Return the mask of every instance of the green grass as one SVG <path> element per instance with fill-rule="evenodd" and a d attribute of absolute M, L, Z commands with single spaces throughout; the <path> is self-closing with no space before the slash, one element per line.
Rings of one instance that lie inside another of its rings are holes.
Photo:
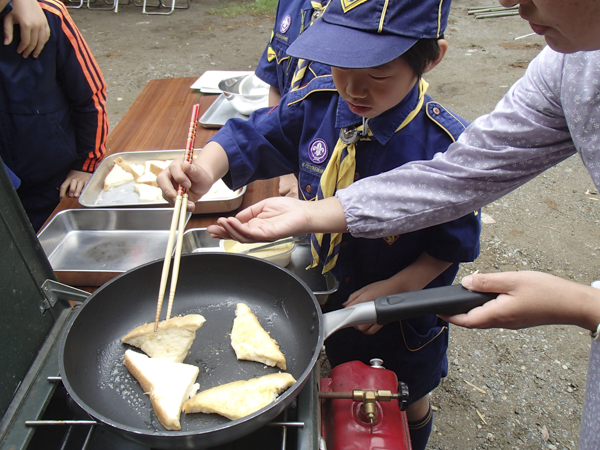
<path fill-rule="evenodd" d="M 256 16 L 267 15 L 274 15 L 276 10 L 277 0 L 256 0 L 252 1 L 240 0 L 242 1 L 225 2 L 222 6 L 209 10 L 210 14 L 213 14 L 231 18 L 243 15 L 252 15 Z"/>

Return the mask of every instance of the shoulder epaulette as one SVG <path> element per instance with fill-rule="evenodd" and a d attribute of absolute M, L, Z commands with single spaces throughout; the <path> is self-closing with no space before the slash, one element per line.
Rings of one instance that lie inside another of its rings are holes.
<path fill-rule="evenodd" d="M 293 91 L 290 91 L 287 96 L 287 106 L 300 102 L 310 95 L 319 92 L 337 92 L 332 76 L 329 74 L 315 77 L 305 85 Z"/>
<path fill-rule="evenodd" d="M 466 128 L 469 124 L 468 122 L 448 110 L 440 104 L 433 101 L 431 101 L 425 104 L 425 108 L 427 116 L 448 134 L 453 141 L 456 141 L 460 135 Z"/>

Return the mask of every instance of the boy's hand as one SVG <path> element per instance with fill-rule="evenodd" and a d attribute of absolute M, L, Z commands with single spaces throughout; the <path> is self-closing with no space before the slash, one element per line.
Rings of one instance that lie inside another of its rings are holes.
<path fill-rule="evenodd" d="M 172 205 L 174 205 L 179 184 L 188 189 L 188 198 L 187 211 L 193 211 L 195 207 L 195 202 L 203 196 L 212 187 L 213 183 L 211 178 L 204 169 L 196 164 L 192 164 L 179 158 L 174 161 L 158 175 L 157 180 L 159 186 L 163 192 L 163 197 Z"/>
<path fill-rule="evenodd" d="M 345 308 L 360 303 L 372 301 L 380 297 L 398 293 L 394 283 L 389 279 L 372 283 L 351 294 L 346 302 L 342 303 Z M 383 326 L 376 323 L 371 324 L 364 324 L 355 326 L 356 329 L 367 335 L 372 335 L 378 332 Z"/>
<path fill-rule="evenodd" d="M 79 197 L 83 189 L 86 185 L 90 179 L 92 175 L 91 173 L 73 170 L 71 170 L 67 176 L 65 180 L 61 185 L 59 193 L 59 198 L 62 200 L 68 193 L 69 197 Z"/>
<path fill-rule="evenodd" d="M 289 174 L 279 177 L 279 195 L 282 196 L 298 199 L 298 182 L 296 178 L 293 174 Z"/>
<path fill-rule="evenodd" d="M 20 24 L 20 43 L 16 51 L 26 58 L 33 52 L 33 57 L 37 58 L 41 52 L 50 35 L 50 29 L 45 15 L 36 0 L 13 0 L 12 4 L 13 10 L 5 16 L 3 25 L 4 35 L 4 45 L 9 45 L 13 39 L 14 25 Z"/>
<path fill-rule="evenodd" d="M 414 262 L 391 277 L 387 279 L 372 283 L 353 293 L 342 306 L 347 307 L 358 303 L 371 301 L 381 297 L 401 293 L 415 291 L 423 289 L 436 278 L 451 266 L 450 262 L 440 260 L 424 252 Z M 368 324 L 354 327 L 368 335 L 373 334 L 380 330 L 382 326 L 375 324 Z"/>

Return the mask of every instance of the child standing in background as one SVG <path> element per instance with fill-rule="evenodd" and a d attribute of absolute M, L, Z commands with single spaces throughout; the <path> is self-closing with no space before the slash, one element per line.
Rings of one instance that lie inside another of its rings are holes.
<path fill-rule="evenodd" d="M 35 230 L 39 230 L 64 195 L 78 197 L 106 152 L 105 144 L 109 129 L 106 108 L 106 86 L 98 64 L 62 2 L 55 0 L 40 0 L 39 4 L 46 17 L 51 31 L 50 38 L 37 58 L 23 58 L 17 51 L 20 44 L 20 36 L 15 35 L 11 43 L 0 47 L 0 155 L 4 163 L 21 181 L 17 192 Z M 0 0 L 0 18 L 4 19 L 11 10 L 8 0 Z"/>
<path fill-rule="evenodd" d="M 291 89 L 297 89 L 316 76 L 332 74 L 330 67 L 325 65 L 295 58 L 288 55 L 287 50 L 297 37 L 317 19 L 322 15 L 328 0 L 315 1 L 307 0 L 280 0 L 277 6 L 275 23 L 270 40 L 260 60 L 255 73 L 262 80 L 270 85 L 268 106 L 276 106 L 282 97 Z M 298 198 L 298 182 L 293 174 L 281 175 L 279 182 L 279 195 Z"/>
<path fill-rule="evenodd" d="M 50 29 L 45 15 L 36 0 L 12 0 L 11 4 L 12 10 L 6 13 L 3 18 L 3 44 L 8 45 L 13 41 L 14 25 L 19 25 L 19 34 L 20 42 L 17 48 L 17 52 L 26 58 L 30 55 L 37 58 L 50 36 Z"/>
<path fill-rule="evenodd" d="M 287 49 L 314 21 L 321 16 L 328 1 L 294 0 L 290 1 L 282 0 L 278 2 L 274 27 L 272 31 L 270 40 L 260 60 L 255 73 L 262 80 L 271 86 L 269 106 L 275 106 L 283 96 L 292 88 L 293 80 L 298 64 L 298 59 L 287 54 Z M 328 75 L 332 72 L 328 66 L 315 64 L 316 69 L 308 70 L 312 75 Z M 304 84 L 313 78 L 303 78 L 301 82 L 299 79 L 293 87 L 298 88 L 300 82 Z"/>

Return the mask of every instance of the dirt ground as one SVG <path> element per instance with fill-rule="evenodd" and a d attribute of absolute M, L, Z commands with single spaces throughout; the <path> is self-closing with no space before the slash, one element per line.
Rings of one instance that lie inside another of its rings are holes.
<path fill-rule="evenodd" d="M 519 331 L 503 330 L 474 331 L 452 327 L 449 353 L 450 373 L 446 380 L 431 394 L 436 416 L 428 449 L 577 449 L 580 417 L 584 396 L 590 339 L 586 332 L 570 326 L 553 326 Z M 216 0 L 192 0 L 189 10 L 177 10 L 170 16 L 145 15 L 133 3 L 119 6 L 119 12 L 71 9 L 71 13 L 99 62 L 108 86 L 108 108 L 112 129 L 150 79 L 158 78 L 199 76 L 206 70 L 254 70 L 269 37 L 274 16 L 228 18 L 209 12 L 228 2 Z M 484 208 L 483 212 L 495 222 L 483 225 L 481 257 L 463 267 L 460 276 L 476 271 L 538 270 L 586 284 L 600 278 L 600 197 L 578 157 L 573 157 L 506 197 Z M 451 45 L 445 61 L 425 78 L 431 83 L 429 94 L 469 121 L 490 110 L 543 47 L 543 39 L 536 35 L 514 40 L 532 31 L 518 16 L 478 20 L 467 13 L 470 7 L 496 5 L 495 1 L 454 0 L 446 37 Z M 99 0 L 91 6 L 105 6 Z"/>

